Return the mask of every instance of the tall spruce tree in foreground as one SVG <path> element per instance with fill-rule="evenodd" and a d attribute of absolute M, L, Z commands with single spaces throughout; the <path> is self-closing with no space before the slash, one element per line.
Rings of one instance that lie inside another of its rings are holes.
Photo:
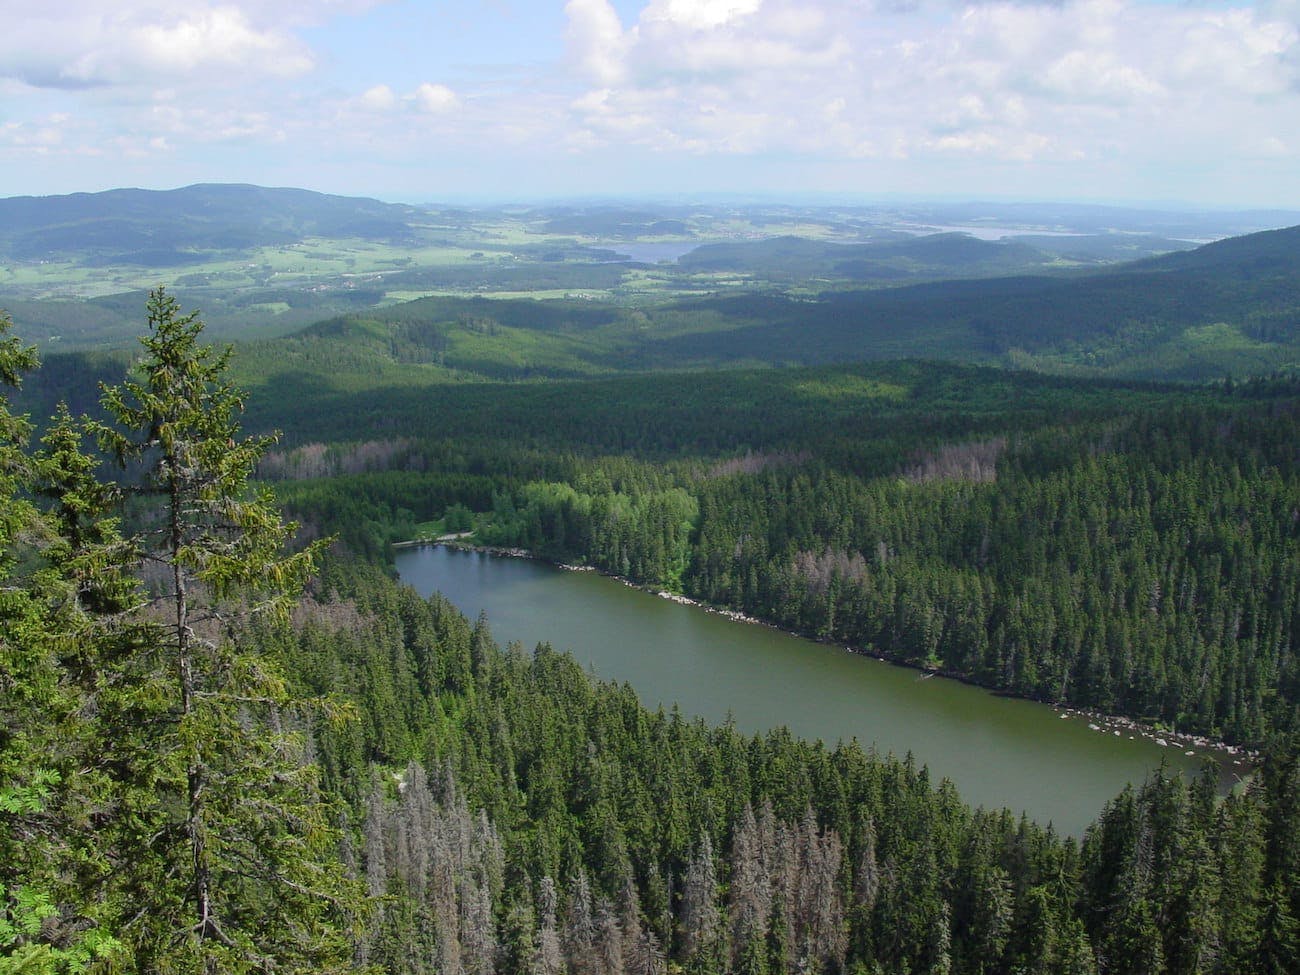
<path fill-rule="evenodd" d="M 59 773 L 38 759 L 44 741 L 31 715 L 31 704 L 54 705 L 58 692 L 55 672 L 44 644 L 39 610 L 21 587 L 14 584 L 14 543 L 34 522 L 35 511 L 19 497 L 29 473 L 23 449 L 30 432 L 27 422 L 8 411 L 8 398 L 0 392 L 0 970 L 36 963 L 37 948 L 28 943 L 50 910 L 48 889 L 34 870 L 42 858 L 43 834 L 39 818 Z M 0 383 L 11 388 L 19 386 L 23 372 L 35 366 L 35 353 L 8 334 L 10 321 L 0 315 Z"/>
<path fill-rule="evenodd" d="M 6 396 L 0 395 L 0 973 L 74 973 L 124 957 L 124 946 L 115 936 L 117 902 L 104 894 L 103 882 L 111 872 L 111 859 L 91 835 L 92 826 L 111 802 L 97 744 L 96 695 L 105 618 L 134 605 L 134 586 L 120 573 L 122 550 L 113 519 L 104 517 L 114 491 L 92 478 L 94 462 L 81 451 L 81 427 L 63 408 L 36 455 L 29 454 L 29 424 L 8 412 Z M 36 366 L 35 355 L 8 335 L 9 319 L 0 314 L 0 381 L 16 388 L 23 372 Z M 53 510 L 43 510 L 31 502 L 39 496 L 53 501 Z"/>
<path fill-rule="evenodd" d="M 119 845 L 124 914 L 120 935 L 133 950 L 138 969 L 168 972 L 322 972 L 349 968 L 350 950 L 343 923 L 363 897 L 339 867 L 331 812 L 316 790 L 316 770 L 306 756 L 309 722 L 321 714 L 291 696 L 281 673 L 249 645 L 247 624 L 251 617 L 284 617 L 313 567 L 314 549 L 286 552 L 293 526 L 282 522 L 269 494 L 251 488 L 250 478 L 271 437 L 243 437 L 240 428 L 241 396 L 225 376 L 230 353 L 199 342 L 203 324 L 160 288 L 149 296 L 145 354 L 125 383 L 103 389 L 103 404 L 117 426 L 99 426 L 100 443 L 128 470 L 142 527 L 134 539 L 148 596 L 140 612 L 150 632 L 106 683 L 118 689 L 103 732 L 124 769 L 111 842 Z"/>

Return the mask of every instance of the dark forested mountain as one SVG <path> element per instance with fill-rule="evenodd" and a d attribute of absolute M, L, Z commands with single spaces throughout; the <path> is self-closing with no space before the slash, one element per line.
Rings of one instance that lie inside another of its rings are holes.
<path fill-rule="evenodd" d="M 1121 712 L 1167 725 L 1259 744 L 1275 731 L 1300 729 L 1300 579 L 1294 383 L 1283 381 L 1202 390 L 1051 378 L 1001 370 L 908 362 L 845 367 L 636 375 L 559 383 L 467 383 L 466 368 L 505 372 L 493 355 L 529 357 L 514 369 L 553 375 L 601 349 L 601 337 L 629 322 L 624 311 L 586 302 L 545 304 L 429 299 L 363 318 L 330 320 L 295 338 L 247 348 L 243 374 L 259 393 L 250 418 L 259 429 L 282 429 L 294 449 L 265 473 L 289 480 L 283 489 L 296 514 L 321 531 L 344 531 L 360 550 L 373 552 L 456 509 L 489 541 L 580 562 L 923 666 L 941 669 L 1027 696 Z M 55 360 L 30 401 L 38 414 L 89 387 L 73 360 Z M 1173 269 L 1109 277 L 1158 281 L 1193 272 Z M 1031 295 L 1058 284 L 1027 280 L 1015 284 Z"/>
<path fill-rule="evenodd" d="M 1300 269 L 1300 227 L 1283 228 L 1223 239 L 1185 252 L 1166 255 L 1130 265 L 1132 270 L 1207 270 L 1215 273 L 1243 277 L 1281 273 L 1296 274 Z"/>
<path fill-rule="evenodd" d="M 43 288 L 98 261 L 158 267 L 224 254 L 188 279 L 244 324 L 273 314 L 311 327 L 227 352 L 202 344 L 201 325 L 160 288 L 148 297 L 145 345 L 133 368 L 117 353 L 38 357 L 0 326 L 0 972 L 365 972 L 530 975 L 1282 975 L 1300 963 L 1300 385 L 1281 371 L 1300 362 L 1300 228 L 1252 235 L 1103 271 L 1059 270 L 1039 243 L 990 243 L 959 232 L 903 237 L 837 213 L 833 230 L 853 243 L 787 238 L 703 247 L 674 270 L 619 260 L 587 235 L 630 244 L 650 235 L 704 241 L 695 209 L 550 208 L 437 269 L 414 265 L 402 249 L 452 239 L 478 216 L 442 210 L 433 234 L 414 209 L 255 187 L 195 187 L 160 196 L 133 191 L 63 199 L 43 218 L 40 200 L 0 201 L 0 235 L 45 341 L 113 337 L 140 317 L 128 290 L 47 302 Z M 601 685 L 547 646 L 498 648 L 489 625 L 398 586 L 386 573 L 391 541 L 451 531 L 607 572 L 1007 693 L 1127 715 L 1158 728 L 1216 736 L 1256 749 L 1257 773 L 1232 796 L 1159 773 L 1117 795 L 1079 841 L 999 810 L 974 810 L 909 758 L 798 740 L 782 729 L 753 737 L 639 705 L 633 688 Z M 477 294 L 508 285 L 560 294 L 545 301 Z M 906 285 L 941 267 L 966 269 L 971 278 Z M 256 474 L 303 529 L 294 539 Z M 766 228 L 797 228 L 794 212 L 762 214 Z M 450 284 L 470 291 L 378 306 Z M 360 251 L 334 252 L 330 235 L 362 241 Z M 351 262 L 369 248 L 376 263 L 360 276 Z M 46 278 L 38 262 L 78 255 Z M 1195 387 L 1168 380 L 1237 377 Z"/>
<path fill-rule="evenodd" d="M 282 429 L 293 449 L 265 472 L 283 479 L 293 511 L 320 532 L 343 531 L 360 550 L 379 555 L 386 543 L 459 510 L 483 540 L 579 561 L 822 636 L 1024 695 L 1108 710 L 1252 744 L 1300 725 L 1300 581 L 1294 382 L 1199 389 L 1059 379 L 1001 370 L 918 363 L 616 376 L 578 382 L 484 383 L 485 374 L 558 376 L 604 371 L 620 354 L 619 329 L 636 328 L 636 312 L 580 301 L 537 304 L 441 298 L 320 324 L 296 337 L 246 348 L 242 375 L 260 393 L 250 418 L 259 429 Z M 76 362 L 56 359 L 30 401 L 38 414 L 90 387 Z M 1217 249 L 1244 288 L 1257 282 L 1240 269 L 1292 240 L 1286 232 Z M 1114 288 L 1138 280 L 1153 289 L 1201 272 L 1171 267 L 1106 276 Z M 1095 282 L 1018 279 L 1004 284 L 1022 299 Z M 789 322 L 785 360 L 808 348 L 818 319 Z M 681 345 L 722 339 L 728 332 L 696 333 L 680 302 L 673 307 Z M 990 282 L 968 282 L 948 289 L 987 295 Z M 818 315 L 842 296 L 805 306 Z M 748 349 L 757 358 L 762 349 L 749 326 Z"/>
<path fill-rule="evenodd" d="M 366 199 L 327 195 L 306 190 L 233 184 L 201 184 L 168 191 L 126 189 L 48 197 L 17 197 L 0 199 L 0 256 L 28 260 L 73 256 L 90 257 L 107 264 L 120 263 L 160 266 L 200 262 L 212 251 L 240 250 L 260 246 L 295 242 L 307 237 L 353 237 L 398 241 L 410 238 L 414 208 Z"/>
<path fill-rule="evenodd" d="M 348 524 L 357 547 L 371 552 L 458 508 L 483 541 L 595 566 L 819 636 L 1028 696 L 1124 713 L 1168 726 L 1257 743 L 1300 722 L 1300 493 L 1294 384 L 1203 391 L 1062 381 L 992 370 L 904 363 L 861 367 L 633 377 L 567 384 L 412 387 L 369 392 L 317 391 L 300 382 L 294 409 L 258 410 L 259 422 L 283 426 L 298 445 L 267 468 L 298 515 L 322 529 Z"/>
<path fill-rule="evenodd" d="M 666 338 L 657 350 L 665 358 L 683 362 L 742 358 L 792 362 L 848 361 L 922 354 L 969 361 L 1008 362 L 1059 370 L 1176 378 L 1205 378 L 1291 367 L 1300 362 L 1300 227 L 1210 244 L 1195 250 L 1075 277 L 1031 277 L 924 284 L 902 289 L 828 292 L 813 301 L 753 296 L 706 299 L 677 306 L 679 312 L 717 315 L 725 325 Z"/>

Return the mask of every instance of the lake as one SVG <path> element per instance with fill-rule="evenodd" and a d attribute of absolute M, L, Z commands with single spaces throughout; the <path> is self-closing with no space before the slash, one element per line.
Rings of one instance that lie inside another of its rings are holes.
<path fill-rule="evenodd" d="M 701 246 L 702 241 L 692 240 L 690 241 L 609 241 L 599 242 L 594 245 L 614 251 L 625 258 L 637 263 L 656 264 L 662 262 L 674 262 L 681 256 Z"/>
<path fill-rule="evenodd" d="M 403 580 L 425 596 L 439 590 L 471 619 L 486 611 L 494 638 L 503 645 L 517 640 L 529 648 L 543 641 L 569 652 L 600 679 L 629 682 L 648 707 L 679 705 L 683 712 L 719 722 L 730 717 L 740 731 L 756 732 L 786 724 L 797 735 L 828 742 L 855 739 L 884 753 L 907 754 L 929 767 L 933 780 L 949 777 L 970 804 L 1010 808 L 1076 836 L 1128 782 L 1139 783 L 1164 760 L 1173 769 L 1194 775 L 1208 757 L 1216 760 L 1224 792 L 1235 782 L 1233 757 L 1185 745 L 1164 747 L 1126 728 L 1103 727 L 1098 719 L 1012 698 L 758 625 L 734 621 L 700 607 L 683 605 L 592 572 L 567 571 L 540 561 L 427 546 L 399 550 L 395 564 Z"/>

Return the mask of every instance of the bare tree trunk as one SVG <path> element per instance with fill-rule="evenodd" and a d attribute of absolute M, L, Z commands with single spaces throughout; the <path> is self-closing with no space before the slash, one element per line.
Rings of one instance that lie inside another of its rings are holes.
<path fill-rule="evenodd" d="M 190 845 L 193 893 L 197 918 L 194 929 L 200 941 L 219 934 L 220 929 L 213 910 L 211 870 L 208 856 L 205 813 L 206 768 L 199 745 L 195 742 L 190 747 L 186 770 L 187 792 L 186 834 Z M 181 697 L 182 721 L 190 716 L 195 708 L 195 681 L 188 615 L 188 592 L 186 575 L 180 557 L 184 541 L 182 518 L 182 497 L 178 459 L 172 455 L 166 459 L 169 467 L 169 541 L 175 613 L 175 640 Z"/>

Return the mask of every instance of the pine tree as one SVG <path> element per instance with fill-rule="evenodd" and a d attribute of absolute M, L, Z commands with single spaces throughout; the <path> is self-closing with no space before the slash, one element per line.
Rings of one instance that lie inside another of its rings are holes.
<path fill-rule="evenodd" d="M 134 911 L 124 926 L 142 968 L 190 972 L 329 971 L 348 967 L 350 952 L 341 922 L 364 894 L 342 876 L 331 814 L 316 792 L 315 769 L 304 757 L 304 728 L 313 715 L 290 695 L 280 671 L 250 644 L 246 621 L 252 617 L 282 619 L 313 566 L 314 549 L 285 554 L 294 526 L 282 522 L 269 494 L 252 490 L 250 480 L 270 437 L 243 437 L 238 423 L 243 401 L 225 377 L 230 353 L 200 343 L 203 323 L 160 289 L 150 294 L 144 357 L 124 384 L 103 389 L 103 405 L 118 425 L 97 428 L 101 444 L 137 477 L 135 495 L 153 506 L 134 539 L 151 596 L 140 613 L 151 639 L 119 668 L 123 695 L 151 720 L 103 729 L 136 744 L 137 771 L 125 806 L 132 814 L 113 837 L 121 844 L 121 870 Z"/>
<path fill-rule="evenodd" d="M 770 812 L 765 806 L 761 819 L 755 817 L 752 807 L 747 803 L 743 811 L 741 821 L 734 834 L 732 844 L 728 911 L 731 935 L 732 967 L 744 968 L 743 955 L 755 944 L 762 944 L 766 937 L 772 905 L 771 879 L 769 869 L 772 852 L 769 826 Z"/>
<path fill-rule="evenodd" d="M 586 872 L 580 868 L 570 885 L 569 905 L 566 914 L 563 942 L 570 969 L 577 975 L 591 975 L 601 969 L 596 947 L 599 936 L 599 929 L 593 913 L 592 896 Z"/>
<path fill-rule="evenodd" d="M 533 960 L 532 969 L 538 975 L 560 975 L 564 970 L 564 963 L 557 923 L 558 898 L 554 882 L 551 877 L 544 877 L 540 883 L 537 907 L 539 915 L 540 927 L 538 934 L 536 955 Z"/>
<path fill-rule="evenodd" d="M 703 832 L 699 845 L 688 866 L 684 883 L 680 910 L 681 958 L 687 968 L 696 971 L 708 971 L 719 967 L 723 922 L 718 903 L 718 882 L 711 841 L 707 832 Z"/>
<path fill-rule="evenodd" d="M 26 454 L 29 423 L 9 412 L 7 398 L 0 393 L 0 971 L 79 973 L 100 959 L 122 955 L 122 945 L 114 935 L 116 904 L 109 898 L 86 897 L 86 890 L 101 881 L 110 865 L 95 845 L 83 842 L 87 820 L 100 805 L 102 779 L 90 752 L 95 736 L 86 715 L 93 710 L 87 660 L 93 659 L 95 642 L 82 596 L 95 587 L 76 584 L 88 546 L 66 543 L 59 533 L 67 519 L 41 513 L 28 499 L 41 491 L 42 475 L 65 467 L 73 472 L 53 495 L 61 502 L 77 494 L 92 464 L 81 452 L 65 411 L 56 429 L 70 435 L 57 459 L 33 459 Z M 8 334 L 11 323 L 0 314 L 0 385 L 17 387 L 24 372 L 37 366 L 35 354 Z M 101 496 L 89 491 L 82 499 L 93 517 Z"/>

